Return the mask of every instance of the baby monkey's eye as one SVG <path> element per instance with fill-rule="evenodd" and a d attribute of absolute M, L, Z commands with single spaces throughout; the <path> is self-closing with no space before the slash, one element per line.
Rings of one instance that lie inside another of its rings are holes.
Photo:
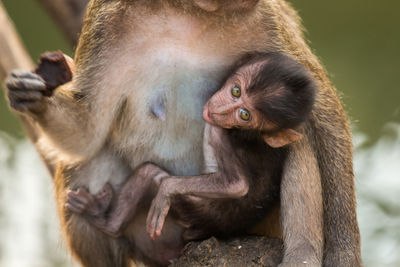
<path fill-rule="evenodd" d="M 241 90 L 239 86 L 237 85 L 233 85 L 232 87 L 231 94 L 232 92 L 232 96 L 236 97 L 234 98 L 239 98 L 241 95 Z"/>
<path fill-rule="evenodd" d="M 249 121 L 251 117 L 251 116 L 248 110 L 244 109 L 240 109 L 239 114 L 241 119 L 245 121 Z"/>

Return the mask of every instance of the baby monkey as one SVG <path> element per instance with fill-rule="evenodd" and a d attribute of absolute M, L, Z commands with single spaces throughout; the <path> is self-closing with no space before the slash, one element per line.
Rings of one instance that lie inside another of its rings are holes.
<path fill-rule="evenodd" d="M 117 236 L 123 233 L 143 204 L 144 199 L 153 198 L 147 219 L 147 231 L 153 239 L 161 235 L 165 219 L 170 209 L 177 222 L 185 227 L 184 239 L 188 241 L 213 236 L 226 236 L 234 234 L 244 233 L 261 221 L 279 199 L 282 170 L 288 151 L 287 145 L 302 138 L 302 134 L 296 130 L 309 116 L 313 106 L 316 86 L 311 75 L 301 64 L 280 53 L 260 53 L 247 56 L 237 65 L 220 90 L 215 93 L 204 106 L 203 118 L 207 122 L 204 133 L 204 174 L 197 176 L 173 176 L 152 163 L 147 163 L 138 168 L 116 196 L 115 204 L 108 208 L 113 191 L 108 185 L 100 196 L 93 196 L 83 189 L 69 193 L 68 206 L 71 210 L 83 214 L 91 223 L 110 235 Z"/>

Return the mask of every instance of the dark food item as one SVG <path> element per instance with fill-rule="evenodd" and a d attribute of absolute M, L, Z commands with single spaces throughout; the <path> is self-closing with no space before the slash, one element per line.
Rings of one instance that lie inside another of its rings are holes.
<path fill-rule="evenodd" d="M 46 84 L 46 90 L 43 94 L 49 97 L 52 96 L 54 89 L 61 85 L 66 83 L 72 80 L 72 73 L 64 56 L 60 50 L 55 52 L 47 52 L 42 54 L 37 68 L 33 71 L 40 76 L 45 80 Z"/>

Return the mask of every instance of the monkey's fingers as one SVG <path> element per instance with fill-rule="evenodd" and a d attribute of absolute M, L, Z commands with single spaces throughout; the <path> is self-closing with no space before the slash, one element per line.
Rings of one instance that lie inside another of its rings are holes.
<path fill-rule="evenodd" d="M 82 193 L 70 191 L 71 192 L 68 192 L 67 196 L 69 200 L 73 200 L 74 201 L 82 204 L 86 206 L 88 206 L 92 200 L 91 198 L 87 197 L 87 195 L 82 195 Z"/>
<path fill-rule="evenodd" d="M 147 221 L 146 226 L 147 224 L 147 231 L 150 236 L 153 240 L 155 240 L 157 236 L 156 231 L 156 227 L 158 219 L 159 213 L 159 208 L 157 207 L 156 200 L 158 198 L 154 199 L 148 214 Z"/>
<path fill-rule="evenodd" d="M 165 220 L 170 208 L 170 205 L 166 204 L 168 205 L 161 205 L 161 207 L 157 205 L 152 205 L 152 206 L 149 212 L 147 220 L 147 230 L 152 239 L 156 239 L 157 236 L 160 236 L 165 222 Z"/>
<path fill-rule="evenodd" d="M 100 194 L 95 195 L 95 200 L 97 201 L 101 212 L 106 212 L 110 206 L 112 198 L 113 198 L 114 194 L 113 190 L 111 185 L 107 183 L 103 188 L 102 192 L 98 193 Z"/>
<path fill-rule="evenodd" d="M 93 197 L 91 198 L 86 195 L 82 195 L 82 192 L 76 192 L 70 191 L 67 195 L 68 200 L 71 204 L 75 205 L 75 207 L 80 209 L 80 214 L 84 213 L 88 215 L 97 216 L 99 213 L 99 209 L 98 204 L 94 199 Z"/>
<path fill-rule="evenodd" d="M 96 195 L 96 196 L 111 195 L 114 193 L 113 190 L 113 188 L 111 184 L 110 183 L 106 183 L 103 188 L 101 192 Z"/>
<path fill-rule="evenodd" d="M 35 101 L 40 101 L 43 97 L 42 93 L 39 91 L 32 91 L 14 90 L 9 90 L 8 92 L 8 96 L 11 101 L 14 100 L 16 100 L 22 102 L 27 102 L 32 101 L 37 102 Z"/>
<path fill-rule="evenodd" d="M 43 104 L 42 106 L 41 102 L 33 101 L 17 101 L 10 99 L 10 107 L 16 111 L 24 113 L 29 111 L 34 112 L 40 112 L 42 109 L 43 111 Z"/>
<path fill-rule="evenodd" d="M 152 227 L 152 223 L 155 211 L 155 206 L 152 204 L 148 213 L 148 215 L 146 221 L 146 228 L 147 232 L 154 241 L 156 237 L 156 236 L 154 232 L 154 228 Z"/>
<path fill-rule="evenodd" d="M 69 210 L 75 213 L 79 214 L 83 214 L 86 210 L 86 209 L 85 205 L 72 199 L 67 199 L 67 201 L 65 207 Z"/>
<path fill-rule="evenodd" d="M 108 183 L 103 187 L 103 188 L 101 192 L 94 196 L 98 200 L 106 201 L 104 200 L 111 200 L 114 194 L 112 186 Z"/>
<path fill-rule="evenodd" d="M 159 236 L 160 236 L 162 232 L 163 227 L 165 222 L 165 220 L 170 208 L 170 206 L 168 205 L 162 210 L 158 217 L 157 223 L 156 226 L 155 231 L 158 237 Z"/>
<path fill-rule="evenodd" d="M 92 195 L 86 188 L 82 187 L 78 189 L 78 190 L 75 194 L 71 194 L 79 198 L 83 201 L 87 202 L 88 204 L 90 203 L 95 204 L 93 203 L 97 203 L 95 196 Z"/>
<path fill-rule="evenodd" d="M 6 82 L 6 85 L 9 90 L 24 90 L 45 91 L 46 89 L 46 85 L 44 80 L 38 75 L 29 71 L 23 70 L 14 70 L 8 78 Z"/>

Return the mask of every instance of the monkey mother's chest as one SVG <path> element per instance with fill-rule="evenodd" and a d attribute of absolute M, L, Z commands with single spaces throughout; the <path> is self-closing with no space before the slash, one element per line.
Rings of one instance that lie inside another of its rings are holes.
<path fill-rule="evenodd" d="M 126 122 L 132 126 L 121 129 L 120 136 L 116 141 L 123 145 L 129 144 L 133 153 L 134 165 L 146 161 L 152 161 L 178 174 L 199 174 L 203 160 L 202 148 L 204 123 L 202 117 L 202 112 L 204 104 L 219 87 L 230 63 L 225 60 L 216 58 L 212 61 L 198 58 L 202 55 L 197 55 L 187 52 L 182 54 L 178 48 L 165 47 L 152 53 L 132 54 L 137 63 L 121 81 L 127 98 L 128 113 L 125 117 Z"/>

